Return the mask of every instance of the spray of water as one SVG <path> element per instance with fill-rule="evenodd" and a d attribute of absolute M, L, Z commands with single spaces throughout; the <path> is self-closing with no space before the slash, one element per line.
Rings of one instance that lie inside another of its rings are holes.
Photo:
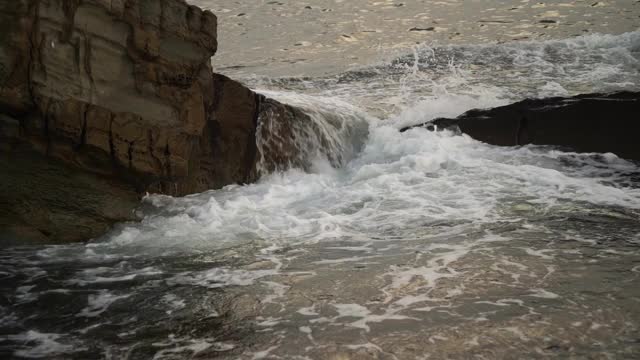
<path fill-rule="evenodd" d="M 397 128 L 443 116 L 454 117 L 472 108 L 490 107 L 529 97 L 620 89 L 639 90 L 640 32 L 613 36 L 593 35 L 569 40 L 481 46 L 419 47 L 406 57 L 333 77 L 314 79 L 248 79 L 252 86 L 269 97 L 296 106 L 301 112 L 282 119 L 267 111 L 260 120 L 257 139 L 262 177 L 255 184 L 227 187 L 181 198 L 154 195 L 144 198 L 141 223 L 122 224 L 89 244 L 9 249 L 0 254 L 0 288 L 8 301 L 0 300 L 0 353 L 15 357 L 136 358 L 171 359 L 197 355 L 236 358 L 322 358 L 330 351 L 384 356 L 403 353 L 406 343 L 423 351 L 460 349 L 463 359 L 473 350 L 492 358 L 484 349 L 545 356 L 566 342 L 585 351 L 623 357 L 637 350 L 637 295 L 640 200 L 639 165 L 610 154 L 578 154 L 540 146 L 497 148 L 447 131 L 434 133 L 418 128 L 400 134 Z"/>

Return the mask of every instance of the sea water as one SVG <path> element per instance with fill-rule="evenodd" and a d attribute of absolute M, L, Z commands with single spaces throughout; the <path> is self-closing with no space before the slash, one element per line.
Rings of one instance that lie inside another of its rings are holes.
<path fill-rule="evenodd" d="M 544 146 L 495 147 L 452 132 L 430 132 L 419 127 L 400 134 L 399 128 L 443 116 L 454 117 L 469 109 L 494 107 L 527 98 L 640 89 L 640 31 L 618 35 L 593 35 L 561 40 L 494 45 L 429 47 L 422 45 L 393 61 L 366 66 L 333 76 L 298 78 L 245 77 L 243 81 L 265 95 L 305 109 L 318 132 L 297 138 L 307 166 L 263 174 L 258 183 L 221 189 L 179 198 L 157 195 L 146 196 L 141 206 L 142 222 L 119 224 L 102 237 L 85 244 L 13 248 L 0 250 L 0 354 L 1 358 L 146 359 L 220 358 L 225 359 L 371 359 L 594 357 L 630 358 L 640 355 L 640 166 L 611 154 L 578 154 Z M 318 145 L 317 133 L 331 140 L 329 148 Z"/>

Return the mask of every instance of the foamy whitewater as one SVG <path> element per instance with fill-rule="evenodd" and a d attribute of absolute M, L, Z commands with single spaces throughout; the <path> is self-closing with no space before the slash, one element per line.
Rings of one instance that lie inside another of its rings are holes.
<path fill-rule="evenodd" d="M 413 52 L 395 60 L 324 78 L 244 78 L 245 82 L 271 98 L 304 108 L 330 146 L 320 146 L 318 134 L 300 133 L 306 167 L 263 175 L 257 184 L 232 186 L 182 198 L 147 196 L 139 210 L 143 216 L 141 223 L 120 224 L 103 237 L 86 244 L 3 249 L 0 256 L 0 358 L 149 359 L 219 358 L 226 359 L 372 359 L 587 357 L 633 358 L 640 353 L 640 166 L 611 154 L 577 154 L 541 146 L 498 148 L 449 132 L 430 132 L 420 127 L 400 134 L 399 128 L 443 116 L 454 117 L 470 109 L 499 106 L 526 98 L 621 90 L 640 90 L 640 31 L 618 35 L 593 35 L 564 40 L 495 45 L 434 47 L 417 46 Z"/>

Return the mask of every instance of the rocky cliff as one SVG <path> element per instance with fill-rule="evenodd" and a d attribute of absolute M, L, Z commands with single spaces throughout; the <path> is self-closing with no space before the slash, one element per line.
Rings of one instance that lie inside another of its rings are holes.
<path fill-rule="evenodd" d="M 71 173 L 93 178 L 103 194 L 106 187 L 114 187 L 114 196 L 125 198 L 130 210 L 131 199 L 147 192 L 182 195 L 232 184 L 250 182 L 257 178 L 257 162 L 259 158 L 289 164 L 296 151 L 292 148 L 281 154 L 262 155 L 256 144 L 256 131 L 259 120 L 281 123 L 280 127 L 287 128 L 291 123 L 308 120 L 302 112 L 264 97 L 225 77 L 213 73 L 210 60 L 217 50 L 216 16 L 181 0 L 0 0 L 0 137 L 6 173 L 25 174 L 35 171 L 28 163 L 54 165 L 57 179 Z M 0 192 L 4 223 L 20 223 L 21 228 L 55 239 L 79 240 L 98 235 L 112 222 L 130 218 L 125 211 L 105 213 L 97 206 L 87 230 L 71 234 L 69 229 L 57 231 L 55 225 L 61 218 L 74 219 L 84 215 L 82 203 L 69 209 L 62 196 L 51 202 L 45 196 L 31 196 L 32 201 L 41 198 L 43 203 L 26 206 L 18 192 L 64 191 L 46 186 L 27 189 L 17 177 L 7 176 L 5 181 L 14 183 Z M 40 208 L 44 213 L 38 221 L 30 215 L 33 208 Z M 63 212 L 55 221 L 51 213 Z M 65 181 L 64 187 L 73 187 L 73 182 Z M 38 182 L 49 182 L 45 175 Z"/>

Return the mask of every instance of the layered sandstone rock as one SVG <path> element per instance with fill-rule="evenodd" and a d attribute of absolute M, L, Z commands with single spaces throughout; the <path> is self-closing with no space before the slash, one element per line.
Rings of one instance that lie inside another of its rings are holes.
<path fill-rule="evenodd" d="M 529 99 L 505 106 L 484 110 L 472 110 L 455 119 L 436 119 L 427 123 L 415 126 L 423 126 L 434 129 L 456 128 L 475 139 L 491 144 L 503 146 L 513 146 L 531 144 L 561 146 L 577 152 L 614 153 L 623 158 L 640 161 L 640 148 L 637 135 L 640 130 L 640 92 L 619 92 L 610 94 L 588 94 L 567 98 Z M 405 128 L 400 131 L 405 131 L 410 128 Z"/>
<path fill-rule="evenodd" d="M 177 0 L 166 1 L 148 0 L 132 1 L 88 0 L 20 0 L 13 2 L 3 1 L 2 15 L 6 39 L 3 43 L 3 70 L 0 102 L 4 112 L 19 117 L 21 134 L 50 155 L 76 164 L 89 170 L 140 179 L 136 185 L 142 190 L 153 183 L 178 179 L 181 184 L 190 176 L 193 157 L 208 119 L 206 111 L 212 102 L 213 79 L 209 60 L 217 48 L 215 15 Z M 175 193 L 187 193 L 193 183 L 171 190 Z M 115 169 L 106 163 L 117 165 Z"/>
<path fill-rule="evenodd" d="M 291 163 L 289 156 L 295 156 L 296 149 L 276 156 L 260 154 L 255 141 L 259 118 L 271 122 L 293 122 L 306 120 L 301 112 L 272 100 L 267 100 L 238 83 L 212 72 L 210 59 L 217 50 L 216 17 L 211 13 L 189 5 L 183 0 L 0 0 L 0 138 L 6 167 L 17 167 L 6 173 L 24 173 L 23 164 L 17 165 L 17 159 L 44 155 L 47 162 L 70 173 L 87 175 L 100 183 L 100 193 L 112 184 L 116 195 L 130 199 L 132 194 L 154 192 L 175 195 L 183 195 L 236 183 L 252 182 L 258 177 L 257 160 L 268 158 L 272 162 Z M 16 183 L 9 194 L 0 194 L 8 212 L 0 217 L 18 219 L 21 224 L 35 223 L 35 230 L 46 236 L 60 239 L 93 237 L 104 231 L 104 225 L 127 217 L 119 210 L 117 215 L 102 213 L 92 217 L 98 224 L 73 236 L 49 236 L 57 220 L 49 219 L 38 221 L 29 218 L 28 211 L 11 210 L 39 207 L 33 204 L 25 208 L 16 193 L 30 191 Z M 42 195 L 43 218 L 60 210 L 68 220 L 84 211 L 80 204 L 70 210 L 58 196 L 55 202 Z M 63 182 L 64 186 L 72 186 L 73 182 Z M 39 179 L 46 183 L 46 175 Z"/>

